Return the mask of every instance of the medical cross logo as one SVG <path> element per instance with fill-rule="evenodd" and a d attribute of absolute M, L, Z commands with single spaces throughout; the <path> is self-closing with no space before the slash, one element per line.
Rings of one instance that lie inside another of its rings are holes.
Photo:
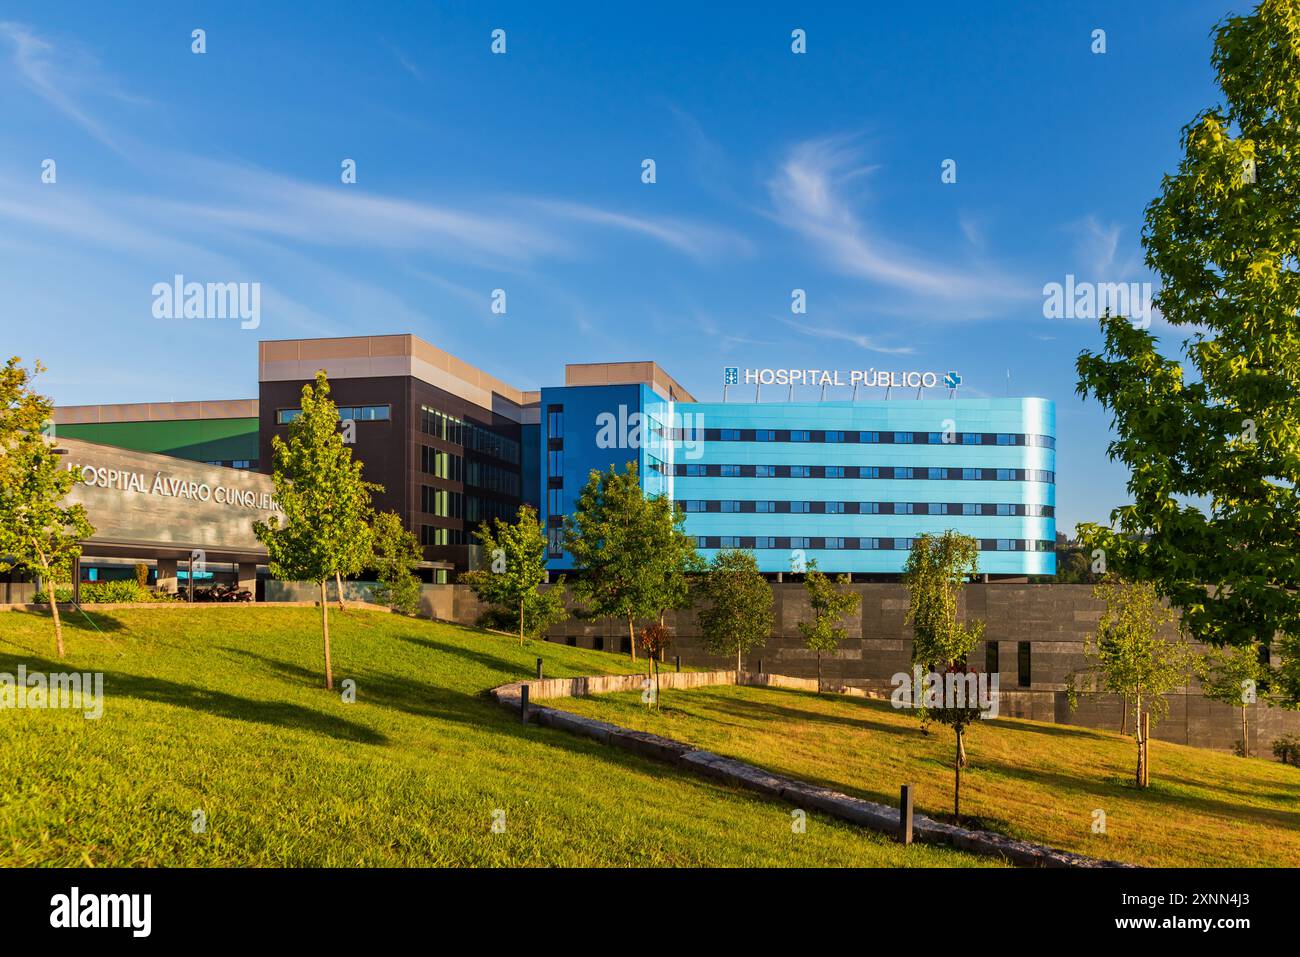
<path fill-rule="evenodd" d="M 951 389 L 955 389 L 960 386 L 962 379 L 961 375 L 955 371 L 950 371 L 945 374 L 944 380 L 945 386 Z"/>

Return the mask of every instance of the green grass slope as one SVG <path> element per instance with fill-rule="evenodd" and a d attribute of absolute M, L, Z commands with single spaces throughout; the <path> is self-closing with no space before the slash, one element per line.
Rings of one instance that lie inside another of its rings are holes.
<path fill-rule="evenodd" d="M 962 774 L 962 812 L 1003 833 L 1084 854 L 1152 866 L 1300 866 L 1300 769 L 1275 762 L 1152 741 L 1152 785 L 1144 792 L 1132 786 L 1136 749 L 1133 739 L 1110 732 L 1021 720 L 997 720 L 978 724 L 967 738 L 969 764 Z M 774 689 L 715 687 L 664 692 L 662 713 L 650 714 L 633 694 L 564 700 L 556 705 L 584 715 L 675 738 L 782 773 L 812 781 L 881 803 L 895 803 L 900 783 L 918 784 L 918 811 L 936 816 L 952 813 L 952 730 L 936 725 L 924 736 L 914 715 L 893 709 L 888 702 Z M 1105 833 L 1093 833 L 1094 811 L 1105 812 Z"/>
<path fill-rule="evenodd" d="M 357 702 L 350 704 L 322 688 L 318 610 L 307 608 L 202 607 L 120 610 L 67 617 L 68 658 L 55 661 L 50 618 L 36 613 L 0 612 L 0 671 L 102 671 L 105 675 L 105 713 L 97 722 L 70 711 L 0 710 L 0 864 L 118 866 L 420 866 L 425 865 L 714 866 L 966 866 L 990 864 L 987 859 L 921 846 L 902 848 L 876 835 L 812 814 L 804 834 L 792 833 L 790 808 L 690 776 L 658 763 L 535 725 L 525 728 L 483 694 L 490 686 L 532 675 L 539 654 L 550 677 L 627 671 L 626 658 L 557 645 L 532 643 L 522 650 L 511 637 L 359 610 L 331 614 L 336 681 L 355 680 Z M 491 830 L 496 810 L 504 811 L 504 833 Z M 206 815 L 206 831 L 194 833 L 195 810 Z"/>

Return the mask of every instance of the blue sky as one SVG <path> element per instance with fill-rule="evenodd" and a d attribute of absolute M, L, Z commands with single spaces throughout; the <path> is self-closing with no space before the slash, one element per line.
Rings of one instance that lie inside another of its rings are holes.
<path fill-rule="evenodd" d="M 524 389 L 562 382 L 563 362 L 654 358 L 703 400 L 721 396 L 721 366 L 961 370 L 968 395 L 1042 395 L 1058 402 L 1058 527 L 1065 532 L 1125 501 L 1125 470 L 1106 461 L 1107 417 L 1074 395 L 1074 357 L 1099 343 L 1095 321 L 1043 318 L 1043 285 L 1072 275 L 1091 282 L 1150 281 L 1139 242 L 1143 210 L 1179 159 L 1179 128 L 1218 98 L 1209 64 L 1212 25 L 1237 8 L 1200 0 L 1130 3 L 967 3 L 804 5 L 568 5 L 559 13 L 534 4 L 64 4 L 9 2 L 0 16 L 0 352 L 45 362 L 44 389 L 62 404 L 255 397 L 257 339 L 412 332 Z M 152 287 L 178 273 L 193 281 L 261 283 L 262 324 L 154 318 Z M 807 290 L 807 314 L 790 313 L 793 288 Z M 807 31 L 807 54 L 790 52 L 792 29 Z M 490 53 L 492 29 L 506 30 L 506 55 Z M 357 183 L 340 183 L 342 160 L 356 160 Z M 1155 319 L 1172 352 L 1185 337 Z M 41 162 L 56 160 L 57 183 L 41 183 Z M 207 53 L 191 53 L 193 29 L 206 30 Z M 944 159 L 957 161 L 957 183 L 940 182 Z M 640 181 L 644 158 L 655 159 L 657 183 Z M 506 314 L 489 309 L 496 288 L 506 290 Z M 1106 53 L 1092 53 L 1092 30 L 1106 31 Z"/>

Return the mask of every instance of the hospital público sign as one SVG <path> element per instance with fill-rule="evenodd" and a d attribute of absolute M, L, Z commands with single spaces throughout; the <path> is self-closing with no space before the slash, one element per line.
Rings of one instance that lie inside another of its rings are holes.
<path fill-rule="evenodd" d="M 724 370 L 724 385 L 765 385 L 831 387 L 894 388 L 942 388 L 956 389 L 962 382 L 961 375 L 954 371 L 944 373 L 911 370 L 905 371 L 878 370 L 874 368 L 862 370 L 766 368 L 742 368 L 728 365 Z"/>
<path fill-rule="evenodd" d="M 186 552 L 199 547 L 213 560 L 223 560 L 217 554 L 227 552 L 247 560 L 266 552 L 253 533 L 253 522 L 275 515 L 284 518 L 275 501 L 271 479 L 267 475 L 150 453 L 134 451 L 77 440 L 59 438 L 56 444 L 64 452 L 64 466 L 76 479 L 65 501 L 83 505 L 96 532 L 87 543 L 87 554 L 95 553 L 95 544 Z"/>

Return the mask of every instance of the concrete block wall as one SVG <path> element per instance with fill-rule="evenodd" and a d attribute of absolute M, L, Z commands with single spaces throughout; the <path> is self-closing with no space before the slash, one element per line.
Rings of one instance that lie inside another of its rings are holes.
<path fill-rule="evenodd" d="M 993 583 L 968 585 L 959 607 L 966 618 L 985 621 L 985 640 L 998 642 L 1001 715 L 1119 731 L 1121 724 L 1120 702 L 1111 694 L 1081 694 L 1078 709 L 1070 711 L 1065 691 L 1069 673 L 1083 664 L 1084 639 L 1094 632 L 1103 608 L 1088 585 L 1037 585 Z M 822 678 L 829 688 L 852 688 L 874 694 L 889 694 L 892 675 L 910 670 L 911 630 L 905 621 L 908 605 L 907 590 L 902 584 L 854 584 L 862 599 L 859 611 L 846 621 L 847 636 L 835 656 L 822 655 Z M 815 678 L 817 656 L 803 647 L 796 625 L 810 615 L 805 589 L 798 583 L 774 583 L 775 626 L 766 646 L 745 656 L 741 666 L 755 672 L 761 658 L 763 671 L 799 678 Z M 1157 739 L 1223 750 L 1233 750 L 1240 739 L 1240 710 L 1202 698 L 1194 679 L 1184 693 L 1169 695 L 1169 715 L 1152 730 Z M 680 654 L 684 664 L 710 669 L 735 669 L 735 657 L 711 655 L 702 643 L 694 609 L 667 613 L 665 621 L 676 638 L 668 655 Z M 569 619 L 550 630 L 547 640 L 616 652 L 624 650 L 627 634 L 625 621 Z M 1271 758 L 1271 743 L 1279 734 L 1300 733 L 1300 714 L 1256 705 L 1249 709 L 1251 754 Z M 424 586 L 429 605 L 447 613 L 433 616 L 472 625 L 484 610 L 465 585 Z M 1023 641 L 1030 642 L 1030 688 L 1018 687 L 1018 645 Z M 983 671 L 985 648 L 978 646 L 973 664 Z M 1166 637 L 1178 637 L 1177 621 L 1165 626 Z"/>

